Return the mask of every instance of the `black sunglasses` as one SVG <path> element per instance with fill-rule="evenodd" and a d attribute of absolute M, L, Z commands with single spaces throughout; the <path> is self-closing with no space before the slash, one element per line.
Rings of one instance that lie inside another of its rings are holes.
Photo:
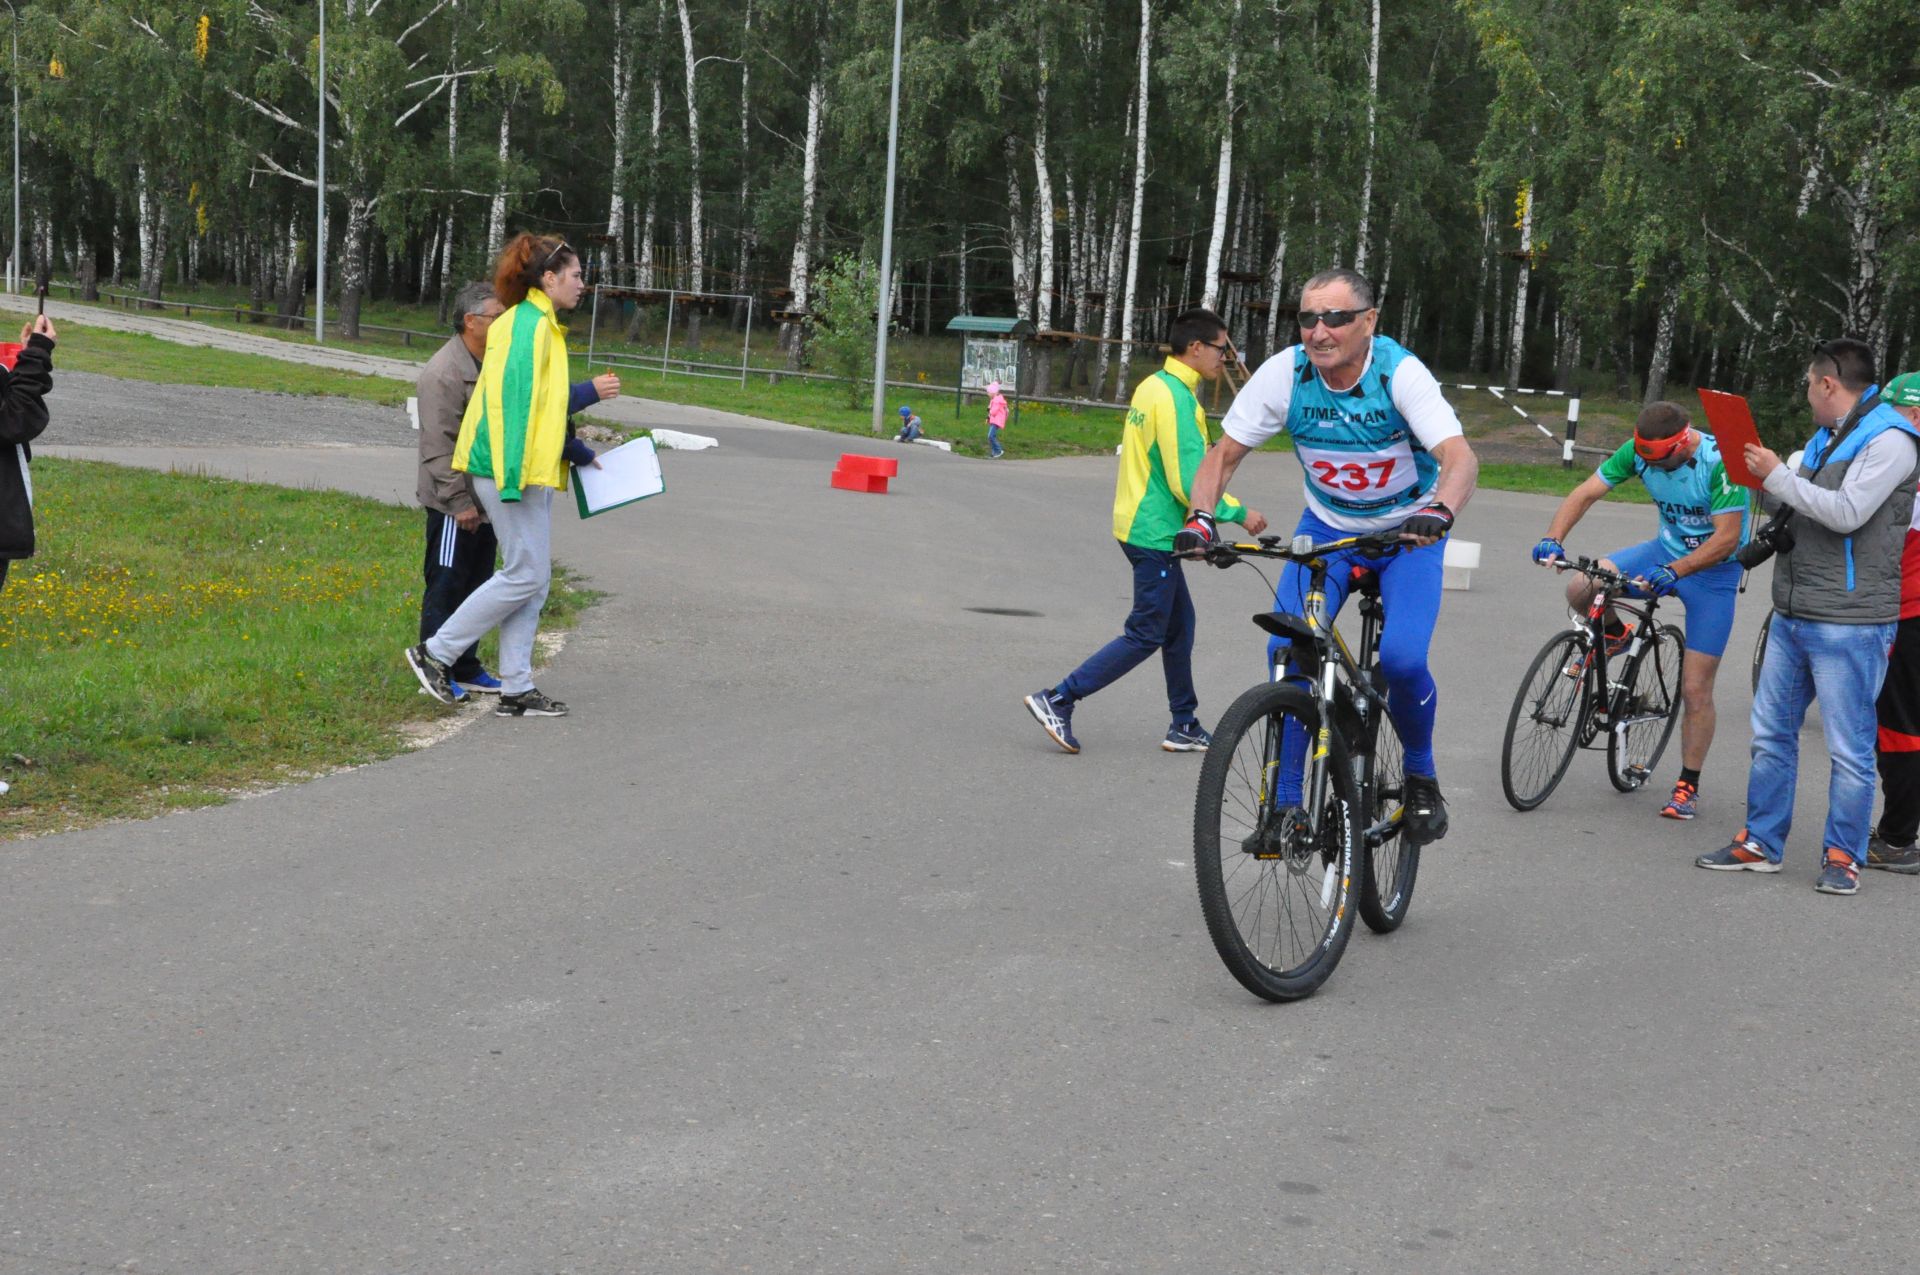
<path fill-rule="evenodd" d="M 1219 343 L 1206 342 L 1202 341 L 1200 344 L 1225 356 L 1232 347 L 1231 338 L 1227 337 L 1222 339 Z"/>
<path fill-rule="evenodd" d="M 1333 309 L 1321 311 L 1299 310 L 1296 316 L 1299 327 L 1304 331 L 1310 330 L 1319 323 L 1323 323 L 1330 329 L 1338 329 L 1346 326 L 1362 315 L 1368 312 L 1368 309 Z"/>

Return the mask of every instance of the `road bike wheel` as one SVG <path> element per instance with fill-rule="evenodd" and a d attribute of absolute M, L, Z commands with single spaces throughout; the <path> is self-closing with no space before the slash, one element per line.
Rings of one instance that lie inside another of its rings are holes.
<path fill-rule="evenodd" d="M 1202 910 L 1215 948 L 1232 975 L 1252 993 L 1272 1001 L 1296 1000 L 1314 993 L 1336 967 L 1352 933 L 1359 848 L 1359 797 L 1346 741 L 1336 730 L 1331 736 L 1328 793 L 1315 820 L 1301 806 L 1278 803 L 1281 734 L 1290 721 L 1306 731 L 1309 755 L 1319 715 L 1311 698 L 1298 688 L 1270 683 L 1240 695 L 1220 720 L 1202 766 L 1195 809 L 1195 869 Z M 1303 755 L 1293 786 L 1304 787 L 1308 761 Z"/>
<path fill-rule="evenodd" d="M 1684 639 L 1679 630 L 1657 625 L 1653 640 L 1647 643 L 1625 672 L 1629 692 L 1625 708 L 1608 723 L 1608 772 L 1613 785 L 1622 792 L 1632 792 L 1643 786 L 1660 758 L 1678 722 Z"/>
<path fill-rule="evenodd" d="M 1357 901 L 1361 918 L 1375 933 L 1387 933 L 1399 927 L 1411 903 L 1421 850 L 1401 834 L 1401 810 L 1404 799 L 1404 752 L 1396 730 L 1380 711 L 1369 719 L 1373 737 L 1370 757 L 1359 759 L 1363 813 L 1361 821 L 1363 832 L 1362 858 L 1366 869 Z M 1370 846 L 1365 843 L 1375 837 L 1374 829 L 1379 829 L 1378 840 Z"/>
<path fill-rule="evenodd" d="M 1769 613 L 1763 621 L 1758 634 L 1751 662 L 1751 680 L 1750 691 L 1757 692 L 1769 638 L 1773 612 Z"/>
<path fill-rule="evenodd" d="M 1502 752 L 1501 773 L 1504 796 L 1517 811 L 1535 809 L 1553 792 L 1565 773 L 1578 746 L 1581 726 L 1591 710 L 1587 662 L 1589 655 L 1575 632 L 1567 631 L 1552 637 L 1534 658 L 1522 680 L 1510 710 Z"/>

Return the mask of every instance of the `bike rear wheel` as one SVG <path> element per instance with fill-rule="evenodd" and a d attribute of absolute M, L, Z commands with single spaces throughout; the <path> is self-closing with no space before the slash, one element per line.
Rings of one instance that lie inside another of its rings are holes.
<path fill-rule="evenodd" d="M 1530 663 L 1510 710 L 1502 752 L 1501 775 L 1505 798 L 1518 811 L 1532 810 L 1544 802 L 1561 781 L 1578 746 L 1581 727 L 1591 708 L 1587 662 L 1589 655 L 1576 632 L 1567 631 L 1552 637 Z"/>
<path fill-rule="evenodd" d="M 1398 734 L 1383 712 L 1377 711 L 1368 719 L 1373 738 L 1368 757 L 1360 758 L 1360 785 L 1363 802 L 1362 830 L 1362 856 L 1366 869 L 1357 902 L 1362 920 L 1376 933 L 1386 933 L 1400 927 L 1410 906 L 1421 850 L 1402 835 L 1402 808 L 1404 801 L 1404 753 Z"/>
<path fill-rule="evenodd" d="M 1359 847 L 1359 797 L 1346 741 L 1336 730 L 1331 736 L 1328 791 L 1319 811 L 1311 815 L 1300 804 L 1319 714 L 1312 699 L 1298 688 L 1272 683 L 1253 688 L 1238 698 L 1222 717 L 1202 765 L 1195 811 L 1195 871 L 1203 913 L 1215 948 L 1232 975 L 1252 993 L 1273 1001 L 1295 1000 L 1312 994 L 1336 968 L 1352 932 Z M 1291 774 L 1281 774 L 1281 737 L 1289 722 L 1305 731 L 1308 746 Z"/>
<path fill-rule="evenodd" d="M 1614 714 L 1608 725 L 1608 772 L 1613 785 L 1624 793 L 1642 788 L 1663 753 L 1677 724 L 1685 640 L 1679 630 L 1657 625 L 1652 641 L 1646 643 L 1627 671 L 1628 693 L 1624 710 Z"/>

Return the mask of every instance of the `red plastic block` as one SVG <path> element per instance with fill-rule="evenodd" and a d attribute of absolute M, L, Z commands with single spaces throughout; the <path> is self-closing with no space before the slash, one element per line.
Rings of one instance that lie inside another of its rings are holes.
<path fill-rule="evenodd" d="M 837 489 L 874 494 L 885 494 L 888 490 L 888 477 L 884 475 L 835 470 L 830 476 L 830 486 Z"/>
<path fill-rule="evenodd" d="M 840 456 L 837 466 L 838 471 L 865 474 L 890 478 L 898 476 L 899 462 L 897 458 L 848 453 Z"/>

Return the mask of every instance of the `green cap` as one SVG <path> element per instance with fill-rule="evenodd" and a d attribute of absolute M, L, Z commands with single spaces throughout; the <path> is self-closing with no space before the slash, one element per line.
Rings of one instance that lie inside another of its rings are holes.
<path fill-rule="evenodd" d="M 1894 406 L 1911 407 L 1920 406 L 1920 372 L 1909 372 L 1896 377 L 1885 387 L 1882 397 L 1885 402 Z"/>

